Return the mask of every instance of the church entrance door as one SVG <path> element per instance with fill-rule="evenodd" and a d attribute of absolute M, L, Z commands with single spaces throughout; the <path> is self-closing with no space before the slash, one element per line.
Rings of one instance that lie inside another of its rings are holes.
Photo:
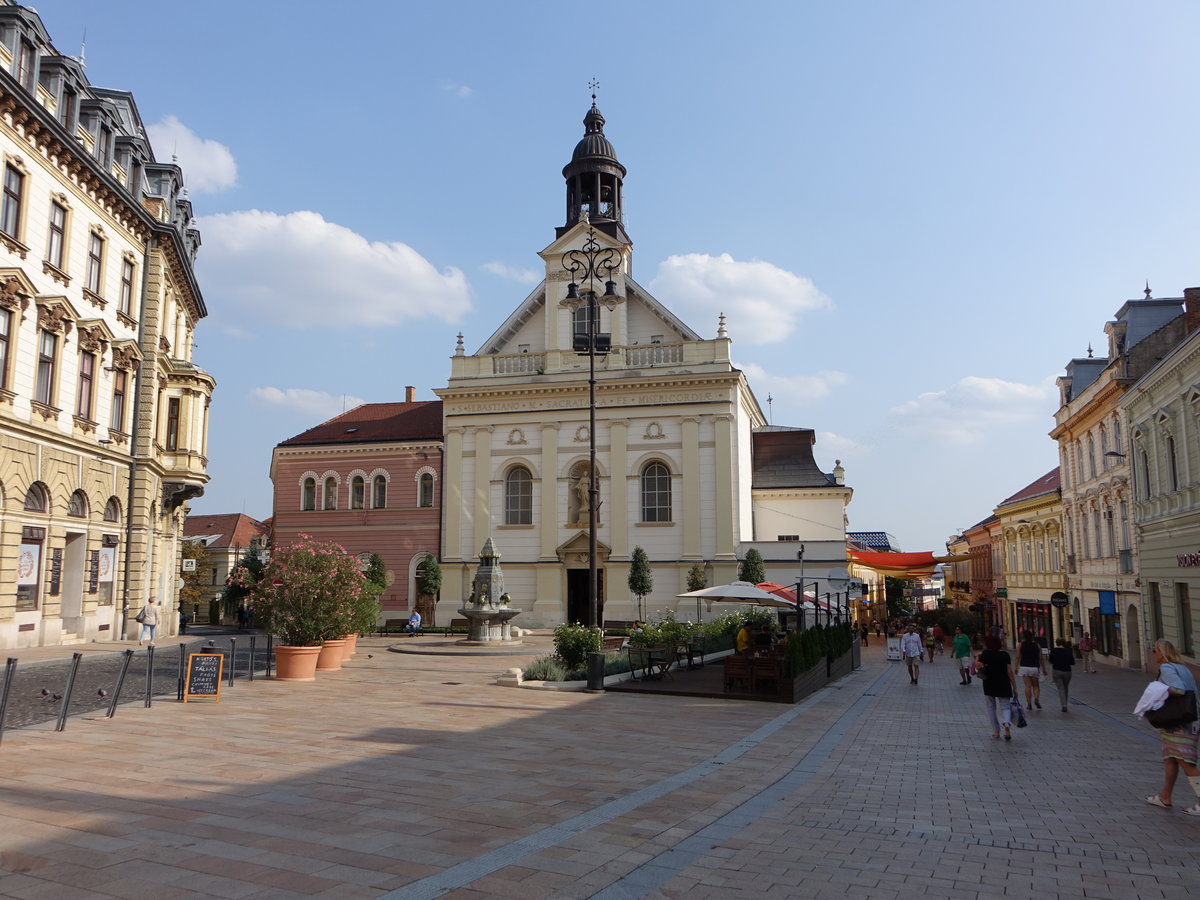
<path fill-rule="evenodd" d="M 603 621 L 604 591 L 604 571 L 599 568 L 597 572 L 597 581 L 598 593 L 597 602 L 599 622 L 595 623 L 590 622 L 589 583 L 590 569 L 567 569 L 567 623 L 580 623 L 592 626 L 602 626 Z"/>

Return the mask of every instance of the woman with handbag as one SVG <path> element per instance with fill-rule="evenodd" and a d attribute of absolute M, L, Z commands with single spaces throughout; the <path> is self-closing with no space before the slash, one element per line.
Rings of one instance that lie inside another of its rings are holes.
<path fill-rule="evenodd" d="M 1164 784 L 1160 793 L 1146 797 L 1147 804 L 1170 809 L 1173 789 L 1181 767 L 1197 799 L 1197 804 L 1183 810 L 1186 815 L 1200 817 L 1200 771 L 1197 767 L 1197 749 L 1200 726 L 1194 721 L 1171 728 L 1159 728 L 1162 739 L 1162 755 L 1164 767 Z M 1177 649 L 1169 640 L 1161 639 L 1156 641 L 1153 649 L 1155 661 L 1159 664 L 1159 680 L 1169 688 L 1167 704 L 1172 704 L 1172 697 L 1186 697 L 1187 692 L 1191 692 L 1191 708 L 1194 714 L 1197 687 L 1195 679 L 1190 670 L 1182 664 Z"/>
<path fill-rule="evenodd" d="M 139 647 L 148 639 L 152 644 L 155 638 L 156 628 L 159 623 L 160 613 L 156 597 L 151 597 L 136 616 L 136 620 L 141 626 L 139 641 Z"/>
<path fill-rule="evenodd" d="M 986 649 L 979 655 L 976 674 L 982 680 L 985 702 L 993 730 L 992 735 L 993 739 L 999 739 L 1002 723 L 1005 740 L 1011 740 L 1011 699 L 1016 695 L 1016 684 L 1011 665 L 1011 657 L 1003 648 L 1000 638 L 994 634 L 986 639 L 985 645 Z M 1000 701 L 1000 717 L 997 716 L 997 700 Z"/>

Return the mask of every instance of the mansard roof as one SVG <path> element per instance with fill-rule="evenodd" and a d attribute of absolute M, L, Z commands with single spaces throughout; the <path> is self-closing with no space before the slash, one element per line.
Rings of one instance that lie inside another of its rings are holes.
<path fill-rule="evenodd" d="M 832 475 L 821 472 L 815 461 L 812 449 L 815 443 L 815 433 L 812 429 L 777 426 L 767 426 L 752 430 L 753 463 L 752 489 L 770 489 L 816 487 L 839 487 Z"/>
<path fill-rule="evenodd" d="M 442 437 L 442 401 L 429 401 L 363 404 L 281 443 L 277 447 L 289 446 L 398 441 L 440 441 Z"/>

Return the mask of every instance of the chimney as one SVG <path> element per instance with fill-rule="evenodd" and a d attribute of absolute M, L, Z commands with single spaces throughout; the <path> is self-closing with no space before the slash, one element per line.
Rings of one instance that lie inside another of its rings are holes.
<path fill-rule="evenodd" d="M 1200 329 L 1200 287 L 1184 288 L 1185 325 L 1187 334 L 1193 334 Z"/>
<path fill-rule="evenodd" d="M 405 386 L 405 403 L 411 403 L 415 402 L 415 386 Z M 1200 302 L 1200 297 L 1198 297 L 1198 302 Z"/>

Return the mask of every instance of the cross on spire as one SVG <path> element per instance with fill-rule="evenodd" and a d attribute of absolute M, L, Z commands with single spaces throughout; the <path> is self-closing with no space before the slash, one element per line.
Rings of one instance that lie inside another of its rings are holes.
<path fill-rule="evenodd" d="M 594 103 L 597 98 L 596 92 L 600 85 L 599 81 L 594 77 L 589 81 L 588 86 L 591 91 L 591 97 Z"/>

